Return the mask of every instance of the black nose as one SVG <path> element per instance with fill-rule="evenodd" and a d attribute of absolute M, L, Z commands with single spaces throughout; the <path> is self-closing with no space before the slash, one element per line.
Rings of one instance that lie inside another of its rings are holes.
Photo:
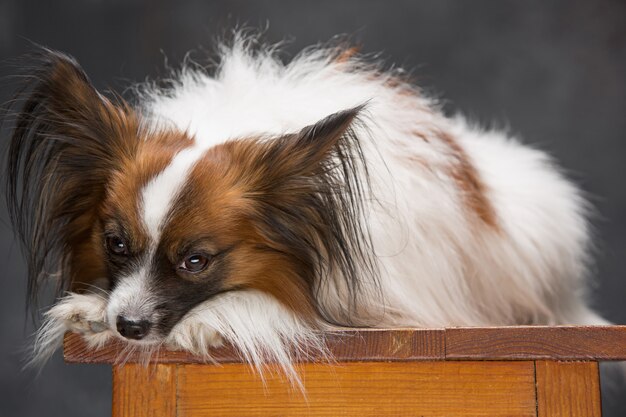
<path fill-rule="evenodd" d="M 136 321 L 131 321 L 121 316 L 118 316 L 116 322 L 116 326 L 119 333 L 124 337 L 130 339 L 139 340 L 145 337 L 149 331 L 150 327 L 150 322 L 146 320 Z"/>

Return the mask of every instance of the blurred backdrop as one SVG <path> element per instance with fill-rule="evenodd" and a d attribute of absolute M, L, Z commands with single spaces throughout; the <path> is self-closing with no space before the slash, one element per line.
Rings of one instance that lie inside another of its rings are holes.
<path fill-rule="evenodd" d="M 598 212 L 593 220 L 597 245 L 594 304 L 605 317 L 617 323 L 626 323 L 626 123 L 626 2 L 620 1 L 551 0 L 517 1 L 369 1 L 359 0 L 271 1 L 224 1 L 58 0 L 52 1 L 0 0 L 0 58 L 4 63 L 32 49 L 31 41 L 75 56 L 98 87 L 122 92 L 130 83 L 165 74 L 165 62 L 174 67 L 192 50 L 192 57 L 202 62 L 215 37 L 237 25 L 265 28 L 266 39 L 272 42 L 287 40 L 285 48 L 290 55 L 307 45 L 327 41 L 337 34 L 348 34 L 367 52 L 380 52 L 383 59 L 412 70 L 421 87 L 444 100 L 446 112 L 461 111 L 483 124 L 506 127 L 532 145 L 547 150 L 559 160 L 568 173 L 589 195 Z M 110 367 L 65 365 L 58 353 L 38 375 L 20 370 L 32 326 L 25 315 L 25 269 L 3 206 L 0 212 L 0 406 L 1 416 L 110 416 Z M 605 386 L 603 405 L 606 417 L 626 416 L 626 387 L 622 382 Z M 4 77 L 0 89 L 0 102 L 9 100 L 13 86 Z M 14 74 L 18 68 L 2 65 L 1 76 Z M 1 145 L 7 144 L 4 130 Z"/>

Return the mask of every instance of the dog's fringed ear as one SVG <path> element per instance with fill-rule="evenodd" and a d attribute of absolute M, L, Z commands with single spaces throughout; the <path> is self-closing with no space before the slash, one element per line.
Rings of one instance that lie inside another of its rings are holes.
<path fill-rule="evenodd" d="M 7 119 L 13 123 L 6 170 L 6 190 L 11 219 L 28 258 L 29 278 L 28 292 L 30 301 L 36 304 L 39 288 L 48 277 L 55 277 L 59 294 L 69 288 L 74 272 L 71 271 L 72 249 L 88 241 L 95 218 L 94 214 L 105 190 L 107 180 L 122 158 L 132 155 L 138 127 L 137 117 L 123 101 L 115 104 L 97 92 L 75 60 L 63 54 L 43 49 L 35 58 L 32 72 L 20 78 L 25 82 L 7 111 Z"/>
<path fill-rule="evenodd" d="M 335 113 L 312 125 L 306 127 L 299 132 L 292 144 L 294 153 L 293 157 L 302 164 L 301 167 L 305 170 L 313 168 L 327 157 L 333 149 L 336 150 L 339 140 L 350 140 L 344 136 L 352 134 L 351 127 L 357 117 L 363 106 L 350 109 Z"/>
<path fill-rule="evenodd" d="M 268 169 L 271 176 L 278 180 L 282 178 L 287 179 L 294 175 L 301 175 L 314 174 L 322 168 L 326 161 L 334 156 L 342 159 L 346 157 L 348 163 L 351 155 L 360 159 L 360 146 L 352 128 L 364 106 L 360 106 L 332 114 L 312 125 L 306 127 L 297 133 L 283 136 L 272 141 L 271 145 L 266 150 L 261 161 Z"/>
<path fill-rule="evenodd" d="M 267 140 L 248 142 L 251 154 L 236 159 L 254 161 L 252 166 L 242 170 L 250 177 L 250 196 L 258 202 L 257 224 L 268 245 L 279 253 L 288 254 L 297 264 L 299 276 L 313 293 L 321 291 L 326 284 L 335 285 L 351 295 L 350 305 L 344 306 L 346 311 L 331 316 L 321 304 L 316 308 L 328 321 L 350 323 L 350 315 L 361 293 L 363 278 L 370 282 L 377 282 L 375 263 L 368 229 L 364 217 L 364 202 L 369 193 L 369 180 L 360 135 L 368 134 L 366 129 L 358 129 L 359 118 L 364 106 L 360 106 L 335 113 L 295 133 Z M 312 296 L 320 302 L 324 297 Z"/>

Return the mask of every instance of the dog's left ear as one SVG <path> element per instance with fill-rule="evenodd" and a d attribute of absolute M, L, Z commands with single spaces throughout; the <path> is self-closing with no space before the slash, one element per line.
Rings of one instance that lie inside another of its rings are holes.
<path fill-rule="evenodd" d="M 17 110 L 14 114 L 14 125 L 9 147 L 6 174 L 7 199 L 14 228 L 21 239 L 28 260 L 29 276 L 28 290 L 31 301 L 36 302 L 36 296 L 45 279 L 55 277 L 59 294 L 69 289 L 71 281 L 89 279 L 89 275 L 102 274 L 94 267 L 98 258 L 92 253 L 99 249 L 98 245 L 91 246 L 96 214 L 112 173 L 119 168 L 123 159 L 131 157 L 136 148 L 139 125 L 138 118 L 126 103 L 121 100 L 116 103 L 106 98 L 95 89 L 82 69 L 74 59 L 61 53 L 44 49 L 35 57 L 33 73 L 21 77 L 25 83 L 10 107 Z M 77 248 L 92 255 L 91 271 L 79 270 L 75 267 Z"/>

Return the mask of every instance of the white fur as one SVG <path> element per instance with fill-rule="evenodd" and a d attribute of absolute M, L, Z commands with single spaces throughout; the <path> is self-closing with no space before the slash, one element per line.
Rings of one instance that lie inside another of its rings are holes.
<path fill-rule="evenodd" d="M 147 184 L 142 191 L 142 220 L 153 242 L 158 242 L 160 237 L 161 229 L 165 221 L 173 203 L 186 180 L 188 174 L 197 160 L 202 156 L 202 151 L 196 147 L 192 147 L 181 151 L 175 156 L 167 167 Z"/>
<path fill-rule="evenodd" d="M 203 150 L 237 136 L 294 132 L 333 113 L 367 103 L 366 109 L 355 129 L 361 139 L 372 180 L 375 203 L 367 206 L 363 221 L 369 223 L 380 270 L 383 298 L 369 297 L 362 299 L 363 323 L 381 326 L 447 326 L 533 324 L 607 324 L 585 306 L 585 279 L 589 248 L 589 229 L 585 218 L 586 204 L 578 189 L 563 177 L 547 154 L 520 144 L 518 140 L 498 131 L 485 131 L 468 124 L 462 117 L 446 118 L 434 103 L 409 84 L 389 84 L 390 74 L 352 59 L 337 61 L 324 49 L 310 49 L 283 65 L 268 49 L 254 54 L 240 38 L 232 48 L 221 48 L 221 63 L 214 78 L 198 70 L 186 69 L 176 76 L 174 89 L 165 93 L 155 89 L 143 90 L 143 110 L 158 123 L 165 121 L 189 132 Z M 284 365 L 292 362 L 291 347 L 320 338 L 267 294 L 244 292 L 220 296 L 191 311 L 173 330 L 167 343 L 205 355 L 211 354 L 206 346 L 220 343 L 216 333 L 238 346 L 248 360 L 257 364 L 269 358 Z M 491 227 L 469 214 L 462 195 L 448 172 L 456 161 L 438 132 L 446 132 L 461 146 L 478 172 L 496 216 L 497 228 Z M 180 156 L 144 190 L 144 219 L 156 240 L 169 206 L 196 156 Z M 324 305 L 338 308 L 346 303 L 344 290 L 330 287 L 322 289 Z M 366 287 L 375 288 L 365 275 Z"/>
<path fill-rule="evenodd" d="M 306 357 L 309 352 L 325 353 L 320 335 L 301 323 L 294 313 L 288 310 L 274 298 L 261 292 L 249 290 L 222 294 L 200 305 L 187 314 L 172 330 L 166 342 L 171 347 L 187 350 L 202 356 L 210 357 L 209 347 L 221 344 L 220 336 L 237 346 L 245 360 L 255 365 L 260 372 L 262 363 L 274 363 L 282 367 L 291 381 L 299 383 L 293 364 L 295 360 Z"/>
<path fill-rule="evenodd" d="M 106 319 L 109 326 L 116 333 L 117 316 L 121 316 L 130 321 L 140 322 L 144 320 L 155 322 L 157 318 L 154 307 L 157 303 L 150 290 L 149 283 L 150 276 L 146 265 L 150 264 L 151 253 L 144 262 L 145 265 L 140 267 L 129 275 L 119 278 L 119 283 L 109 295 L 106 311 Z M 152 334 L 141 341 L 144 342 L 156 341 L 150 339 Z"/>

